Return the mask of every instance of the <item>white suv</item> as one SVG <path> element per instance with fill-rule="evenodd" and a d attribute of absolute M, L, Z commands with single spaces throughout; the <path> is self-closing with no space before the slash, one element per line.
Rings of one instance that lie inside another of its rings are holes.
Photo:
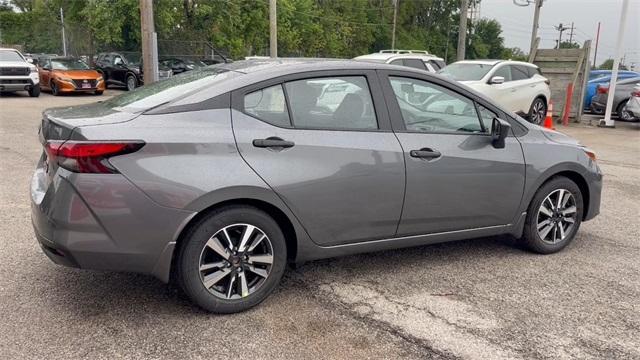
<path fill-rule="evenodd" d="M 498 60 L 466 60 L 453 63 L 440 70 L 440 74 L 447 76 L 468 86 L 497 102 L 507 109 L 527 118 L 531 123 L 541 124 L 545 118 L 549 100 L 551 96 L 548 79 L 542 76 L 540 70 L 536 65 L 526 62 Z"/>
<path fill-rule="evenodd" d="M 7 48 L 0 48 L 0 92 L 8 92 L 24 90 L 28 92 L 31 97 L 38 97 L 40 93 L 39 76 L 36 66 L 27 61 L 23 55 L 18 50 Z"/>
<path fill-rule="evenodd" d="M 410 67 L 428 71 L 434 73 L 445 67 L 445 61 L 441 58 L 433 55 L 424 50 L 381 50 L 380 52 L 356 57 L 355 60 L 385 63 Z"/>

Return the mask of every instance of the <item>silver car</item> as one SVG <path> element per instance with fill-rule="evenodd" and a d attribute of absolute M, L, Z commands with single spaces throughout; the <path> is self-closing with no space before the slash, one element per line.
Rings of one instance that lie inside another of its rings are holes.
<path fill-rule="evenodd" d="M 261 302 L 275 289 L 288 264 L 337 256 L 503 234 L 513 235 L 532 251 L 545 254 L 557 252 L 572 242 L 581 223 L 594 217 L 599 213 L 602 176 L 593 153 L 563 134 L 533 125 L 511 114 L 465 86 L 427 72 L 394 65 L 349 61 L 289 60 L 243 61 L 195 70 L 92 105 L 46 110 L 39 135 L 44 148 L 31 184 L 33 226 L 44 253 L 59 265 L 151 274 L 166 282 L 175 279 L 195 303 L 211 312 L 228 313 L 245 310 Z"/>

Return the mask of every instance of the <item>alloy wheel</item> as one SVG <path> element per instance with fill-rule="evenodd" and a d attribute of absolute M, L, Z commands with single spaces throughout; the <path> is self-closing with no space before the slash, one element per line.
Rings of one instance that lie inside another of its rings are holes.
<path fill-rule="evenodd" d="M 549 194 L 543 201 L 540 206 L 537 214 L 536 221 L 538 234 L 543 242 L 550 244 L 555 244 L 566 239 L 575 226 L 577 213 L 576 201 L 573 194 L 569 190 L 563 189 L 557 189 Z"/>
<path fill-rule="evenodd" d="M 531 121 L 535 124 L 540 124 L 546 116 L 546 111 L 545 106 L 542 100 L 538 99 L 533 103 L 532 110 Z"/>
<path fill-rule="evenodd" d="M 264 283 L 270 274 L 273 261 L 273 248 L 270 240 L 260 228 L 252 225 L 239 223 L 227 226 L 215 233 L 206 243 L 200 254 L 199 269 L 201 281 L 205 288 L 215 296 L 226 300 L 244 298 L 256 292 Z"/>
<path fill-rule="evenodd" d="M 127 78 L 127 90 L 130 91 L 134 90 L 136 86 L 136 81 L 135 77 L 131 76 L 130 76 L 128 77 Z"/>

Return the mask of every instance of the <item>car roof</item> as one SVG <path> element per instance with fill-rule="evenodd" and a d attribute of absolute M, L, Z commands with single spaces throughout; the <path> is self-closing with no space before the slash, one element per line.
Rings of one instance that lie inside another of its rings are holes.
<path fill-rule="evenodd" d="M 425 59 L 444 60 L 441 58 L 431 54 L 419 53 L 400 52 L 396 53 L 390 52 L 380 52 L 376 53 L 358 56 L 353 59 L 360 60 L 369 60 L 388 61 L 392 59 L 399 58 L 403 59 L 406 58 Z"/>
<path fill-rule="evenodd" d="M 504 63 L 517 65 L 521 65 L 533 67 L 538 67 L 535 64 L 527 62 L 510 60 L 490 59 L 480 59 L 476 60 L 464 60 L 458 61 L 455 63 L 470 64 L 471 64 L 495 65 L 499 63 Z"/>
<path fill-rule="evenodd" d="M 230 63 L 215 65 L 220 68 L 247 74 L 267 72 L 288 72 L 293 73 L 311 71 L 334 70 L 344 70 L 353 69 L 364 70 L 369 69 L 373 70 L 380 69 L 401 69 L 406 72 L 407 67 L 382 63 L 377 63 L 345 59 L 307 58 L 281 58 L 273 59 L 269 58 L 267 59 L 259 59 L 241 60 Z"/>

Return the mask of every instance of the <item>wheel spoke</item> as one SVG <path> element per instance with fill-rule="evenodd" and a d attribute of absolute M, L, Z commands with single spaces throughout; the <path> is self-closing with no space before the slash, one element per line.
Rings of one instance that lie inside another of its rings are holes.
<path fill-rule="evenodd" d="M 558 191 L 557 200 L 556 209 L 560 209 L 561 207 L 561 203 L 564 196 L 565 190 L 563 189 L 559 189 Z"/>
<path fill-rule="evenodd" d="M 258 268 L 252 265 L 250 265 L 246 268 L 250 271 L 264 278 L 267 278 L 268 274 L 268 271 L 264 269 Z"/>
<path fill-rule="evenodd" d="M 562 199 L 560 207 L 561 209 L 566 207 L 568 201 L 571 197 L 571 193 L 569 192 L 567 192 L 563 199 Z"/>
<path fill-rule="evenodd" d="M 552 226 L 552 239 L 553 243 L 555 243 L 557 239 L 557 224 Z"/>
<path fill-rule="evenodd" d="M 214 236 L 215 237 L 212 237 L 207 241 L 206 246 L 213 250 L 214 251 L 225 259 L 228 260 L 230 255 L 223 246 L 218 239 Z"/>
<path fill-rule="evenodd" d="M 216 284 L 225 277 L 231 272 L 231 270 L 227 268 L 225 268 L 218 271 L 204 277 L 203 282 L 206 288 L 208 289 L 212 287 L 212 286 Z"/>
<path fill-rule="evenodd" d="M 245 297 L 249 295 L 248 284 L 247 285 L 246 275 L 243 270 L 243 272 L 238 273 L 238 279 L 240 283 L 241 293 L 241 297 Z"/>
<path fill-rule="evenodd" d="M 236 279 L 236 277 L 235 275 L 231 277 L 229 285 L 227 292 L 227 298 L 231 298 L 233 291 Z"/>
<path fill-rule="evenodd" d="M 234 246 L 229 235 L 227 231 L 227 228 L 223 228 L 225 229 L 222 229 L 222 234 L 223 234 L 225 239 L 229 245 L 229 249 L 232 250 L 234 249 Z"/>
<path fill-rule="evenodd" d="M 226 264 L 226 262 L 225 261 L 221 261 L 219 262 L 218 262 L 203 264 L 200 267 L 200 271 L 204 271 L 215 268 L 223 268 Z"/>
<path fill-rule="evenodd" d="M 537 227 L 539 231 L 540 230 L 546 225 L 550 223 L 551 221 L 552 220 L 548 219 L 546 220 L 545 220 L 539 223 L 538 223 Z"/>
<path fill-rule="evenodd" d="M 551 217 L 553 215 L 552 211 L 545 206 L 544 203 L 541 206 L 539 211 L 543 214 L 549 217 Z"/>
<path fill-rule="evenodd" d="M 563 220 L 564 222 L 571 223 L 575 223 L 575 220 L 573 218 L 569 217 L 564 217 Z"/>
<path fill-rule="evenodd" d="M 255 240 L 253 242 L 249 247 L 247 250 L 247 252 L 252 252 L 258 244 L 259 245 L 262 241 L 262 240 L 266 238 L 266 235 L 263 234 Z"/>
<path fill-rule="evenodd" d="M 244 233 L 243 233 L 241 241 L 238 247 L 238 251 L 243 252 L 244 252 L 247 245 L 254 231 L 255 227 L 251 225 L 246 225 L 246 227 Z"/>
<path fill-rule="evenodd" d="M 565 232 L 564 228 L 561 221 L 560 223 L 559 221 L 558 225 L 557 225 L 560 231 L 560 240 L 563 240 L 565 237 Z"/>
<path fill-rule="evenodd" d="M 549 233 L 554 227 L 553 225 L 549 223 L 545 228 L 540 230 L 539 233 L 540 236 L 543 241 L 546 238 Z"/>
<path fill-rule="evenodd" d="M 571 214 L 576 213 L 577 209 L 575 206 L 570 206 L 572 207 L 569 207 L 560 211 L 562 215 L 566 216 L 567 215 Z"/>
<path fill-rule="evenodd" d="M 250 255 L 248 258 L 248 262 L 251 264 L 255 263 L 264 264 L 272 264 L 273 262 L 273 255 L 269 254 L 264 254 L 262 255 Z"/>

